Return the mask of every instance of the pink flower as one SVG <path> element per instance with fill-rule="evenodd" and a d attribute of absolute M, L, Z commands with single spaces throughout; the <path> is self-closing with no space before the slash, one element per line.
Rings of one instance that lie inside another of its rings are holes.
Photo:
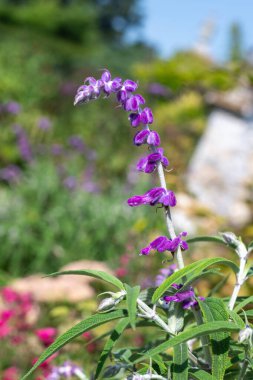
<path fill-rule="evenodd" d="M 121 277 L 125 277 L 127 275 L 128 271 L 126 268 L 122 267 L 121 267 L 117 269 L 116 270 L 115 272 L 117 276 L 121 278 Z"/>
<path fill-rule="evenodd" d="M 19 297 L 18 298 L 18 293 L 14 291 L 14 290 L 9 287 L 4 287 L 1 292 L 2 292 L 2 296 L 5 302 L 10 303 L 16 302 L 17 301 Z"/>
<path fill-rule="evenodd" d="M 54 340 L 56 335 L 57 331 L 55 328 L 51 327 L 46 327 L 48 328 L 44 328 L 36 330 L 36 334 L 40 341 L 46 346 L 48 346 L 53 343 Z"/>
<path fill-rule="evenodd" d="M 6 338 L 11 332 L 12 331 L 11 327 L 7 325 L 6 321 L 0 320 L 0 339 Z"/>
<path fill-rule="evenodd" d="M 3 373 L 3 380 L 18 380 L 18 369 L 15 367 L 14 366 L 7 368 Z"/>

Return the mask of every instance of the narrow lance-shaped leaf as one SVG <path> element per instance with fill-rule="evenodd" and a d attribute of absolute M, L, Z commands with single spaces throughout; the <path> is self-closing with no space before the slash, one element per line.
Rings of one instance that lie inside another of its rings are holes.
<path fill-rule="evenodd" d="M 108 273 L 102 271 L 96 270 L 68 270 L 70 271 L 56 272 L 48 275 L 45 277 L 52 277 L 62 275 L 81 275 L 88 276 L 102 280 L 107 282 L 113 285 L 122 290 L 124 290 L 124 286 L 122 282 L 119 279 L 112 275 Z"/>
<path fill-rule="evenodd" d="M 168 349 L 173 347 L 179 344 L 187 341 L 191 339 L 217 332 L 234 331 L 239 331 L 241 327 L 231 322 L 230 323 L 222 321 L 216 321 L 214 322 L 207 323 L 193 328 L 187 331 L 185 331 L 163 343 L 147 351 L 139 358 L 135 362 L 135 363 L 139 362 L 143 360 L 143 356 L 147 357 L 151 357 L 154 355 L 164 352 Z"/>
<path fill-rule="evenodd" d="M 195 262 L 175 272 L 164 281 L 157 289 L 154 294 L 152 298 L 153 303 L 157 302 L 158 300 L 169 287 L 174 283 L 179 282 L 184 277 L 191 276 L 191 280 L 198 276 L 204 270 L 210 266 L 220 264 L 230 266 L 236 274 L 238 270 L 238 266 L 231 261 L 226 259 L 217 257 L 218 258 L 210 258 L 201 260 L 195 264 Z"/>
<path fill-rule="evenodd" d="M 105 345 L 99 359 L 95 375 L 95 379 L 97 379 L 100 374 L 105 362 L 109 355 L 113 347 L 118 340 L 129 323 L 129 319 L 128 317 L 119 321 L 116 325 Z"/>
<path fill-rule="evenodd" d="M 126 300 L 130 323 L 133 329 L 135 329 L 135 325 L 137 312 L 137 299 L 140 293 L 140 286 L 130 287 L 129 285 L 125 284 L 125 288 L 127 293 L 126 296 Z"/>
<path fill-rule="evenodd" d="M 187 243 L 205 242 L 213 242 L 220 243 L 224 245 L 226 245 L 225 241 L 220 237 L 218 236 L 196 236 L 198 237 L 194 237 L 186 239 Z"/>
<path fill-rule="evenodd" d="M 222 380 L 224 376 L 227 364 L 228 356 L 229 344 L 229 340 L 230 334 L 226 332 L 218 332 L 216 333 L 210 334 L 212 351 L 212 373 L 215 379 Z M 226 307 L 222 300 L 214 298 L 206 298 L 206 301 L 199 301 L 199 305 L 203 314 L 205 322 L 222 321 L 229 321 L 229 317 L 227 312 Z"/>
<path fill-rule="evenodd" d="M 245 327 L 245 323 L 242 319 L 234 310 L 229 310 L 228 308 L 228 312 L 233 321 L 242 329 L 246 328 Z"/>
<path fill-rule="evenodd" d="M 191 369 L 189 372 L 190 378 L 196 380 L 215 380 L 212 375 L 207 372 L 203 370 L 195 369 Z"/>
<path fill-rule="evenodd" d="M 186 343 L 181 343 L 181 344 L 174 346 L 173 359 L 173 367 L 172 365 L 173 373 L 173 380 L 188 380 L 188 347 Z"/>
<path fill-rule="evenodd" d="M 29 375 L 33 373 L 35 369 L 47 359 L 62 348 L 65 345 L 71 341 L 78 336 L 87 331 L 99 326 L 103 324 L 111 321 L 117 319 L 127 316 L 127 311 L 122 309 L 118 309 L 109 313 L 103 314 L 96 314 L 80 322 L 76 325 L 71 328 L 66 332 L 60 336 L 45 350 L 31 369 L 21 380 L 26 379 Z"/>
<path fill-rule="evenodd" d="M 253 303 L 253 296 L 251 296 L 238 303 L 234 309 L 235 312 L 237 312 L 243 308 L 247 305 L 251 303 Z"/>
<path fill-rule="evenodd" d="M 248 245 L 248 252 L 251 252 L 253 249 L 253 239 Z"/>

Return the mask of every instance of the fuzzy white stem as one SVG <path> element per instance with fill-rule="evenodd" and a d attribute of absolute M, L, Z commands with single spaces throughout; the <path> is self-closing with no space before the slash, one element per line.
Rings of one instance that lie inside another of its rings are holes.
<path fill-rule="evenodd" d="M 233 310 L 235 303 L 241 287 L 245 281 L 246 279 L 245 268 L 247 261 L 247 256 L 244 256 L 240 258 L 240 264 L 239 271 L 236 277 L 237 279 L 232 295 L 229 303 L 228 308 L 231 310 Z"/>
<path fill-rule="evenodd" d="M 155 310 L 150 308 L 147 304 L 142 301 L 141 299 L 137 298 L 137 303 L 142 314 L 137 315 L 140 316 L 144 318 L 153 320 L 158 325 L 166 332 L 171 335 L 174 336 L 174 335 L 167 324 L 163 321 L 155 311 Z M 198 360 L 197 359 L 192 353 L 189 349 L 188 353 L 190 360 L 196 364 L 197 364 Z"/>
<path fill-rule="evenodd" d="M 168 230 L 169 234 L 172 239 L 176 237 L 176 235 L 171 216 L 170 208 L 169 206 L 165 208 L 165 217 Z M 161 186 L 162 187 L 167 190 L 167 187 L 165 179 L 164 171 L 161 162 L 159 162 L 157 170 Z M 184 267 L 184 262 L 182 254 L 181 249 L 179 246 L 175 255 L 176 259 L 179 269 L 185 268 Z"/>

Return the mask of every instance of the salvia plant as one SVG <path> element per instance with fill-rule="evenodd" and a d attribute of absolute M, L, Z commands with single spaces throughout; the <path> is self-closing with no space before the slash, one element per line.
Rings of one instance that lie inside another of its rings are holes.
<path fill-rule="evenodd" d="M 107 339 L 94 371 L 91 375 L 90 379 L 107 378 L 140 380 L 159 379 L 185 380 L 190 379 L 208 380 L 233 379 L 253 379 L 253 329 L 249 321 L 253 316 L 252 302 L 253 297 L 238 297 L 239 291 L 247 279 L 253 275 L 253 271 L 248 260 L 249 255 L 253 248 L 253 241 L 246 247 L 239 237 L 230 232 L 225 232 L 215 236 L 206 236 L 186 238 L 188 232 L 182 231 L 176 234 L 171 215 L 171 208 L 176 207 L 176 197 L 172 190 L 167 188 L 164 172 L 170 163 L 160 145 L 160 135 L 151 128 L 153 121 L 152 109 L 145 107 L 145 99 L 136 92 L 138 86 L 136 82 L 128 79 L 124 81 L 119 77 L 113 78 L 108 70 L 104 70 L 99 80 L 89 76 L 77 91 L 73 105 L 77 105 L 115 94 L 116 100 L 122 109 L 128 113 L 128 118 L 132 127 L 137 130 L 133 139 L 134 145 L 138 147 L 145 144 L 148 148 L 148 154 L 137 162 L 137 170 L 146 173 L 157 172 L 160 184 L 142 194 L 131 196 L 127 202 L 130 207 L 145 205 L 154 206 L 163 210 L 168 231 L 166 236 L 159 236 L 140 249 L 140 256 L 148 256 L 152 251 L 161 253 L 174 261 L 172 265 L 161 272 L 154 287 L 141 290 L 140 286 L 133 286 L 123 283 L 117 278 L 107 273 L 94 270 L 85 270 L 52 273 L 51 276 L 74 274 L 94 277 L 104 281 L 115 287 L 115 292 L 109 291 L 103 294 L 96 314 L 80 322 L 55 340 L 42 354 L 33 367 L 23 378 L 27 378 L 38 366 L 76 337 L 103 324 L 114 321 L 106 335 Z M 225 245 L 234 250 L 238 257 L 238 265 L 232 261 L 222 257 L 203 258 L 186 266 L 183 261 L 189 244 L 208 241 Z M 114 346 L 128 329 L 136 330 L 144 326 L 154 330 L 157 338 L 140 347 L 115 349 Z M 213 274 L 221 276 L 221 280 L 209 295 L 204 298 L 195 291 L 194 286 L 199 279 Z M 221 275 L 220 269 L 225 266 L 233 271 L 235 279 L 231 297 L 221 298 L 212 295 L 225 284 L 227 276 Z"/>

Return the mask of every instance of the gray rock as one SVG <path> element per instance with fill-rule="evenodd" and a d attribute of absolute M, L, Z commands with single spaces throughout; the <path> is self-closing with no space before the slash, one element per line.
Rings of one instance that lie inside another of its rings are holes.
<path fill-rule="evenodd" d="M 186 178 L 188 189 L 202 202 L 214 212 L 227 218 L 232 225 L 239 226 L 245 224 L 251 219 L 251 213 L 248 203 L 252 202 L 253 164 L 253 120 L 233 115 L 232 113 L 220 110 L 214 110 L 209 117 L 206 130 L 199 142 L 195 152 L 190 162 Z"/>

